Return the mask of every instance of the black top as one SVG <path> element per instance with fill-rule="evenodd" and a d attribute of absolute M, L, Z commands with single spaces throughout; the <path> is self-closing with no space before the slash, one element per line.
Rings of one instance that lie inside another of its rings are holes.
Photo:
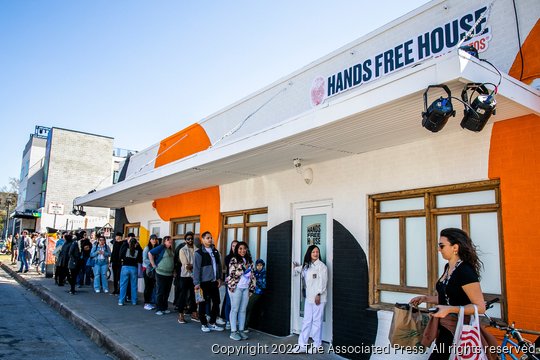
<path fill-rule="evenodd" d="M 122 262 L 122 266 L 130 266 L 137 267 L 139 263 L 142 263 L 142 253 L 143 251 L 139 244 L 136 245 L 135 250 L 133 255 L 131 255 L 127 241 L 125 241 L 120 250 L 120 258 Z"/>
<path fill-rule="evenodd" d="M 436 289 L 438 294 L 438 303 L 442 305 L 463 306 L 472 303 L 461 286 L 476 282 L 479 282 L 479 278 L 474 269 L 469 263 L 464 262 L 457 266 L 450 277 L 450 279 L 446 285 L 441 281 L 439 280 L 436 285 Z M 445 273 L 448 269 L 448 263 L 445 267 Z M 446 294 L 448 297 L 449 303 L 447 303 Z"/>
<path fill-rule="evenodd" d="M 111 257 L 111 263 L 114 264 L 119 264 L 121 263 L 120 256 L 120 248 L 121 250 L 123 244 L 127 244 L 127 240 L 118 241 L 114 240 L 111 243 L 112 250 Z"/>
<path fill-rule="evenodd" d="M 86 259 L 90 257 L 90 254 L 92 245 L 91 241 L 87 238 L 81 240 L 81 247 L 82 257 Z"/>

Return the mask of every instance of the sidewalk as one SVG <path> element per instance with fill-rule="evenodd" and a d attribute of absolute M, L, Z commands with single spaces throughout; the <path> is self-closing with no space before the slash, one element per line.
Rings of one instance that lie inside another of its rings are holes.
<path fill-rule="evenodd" d="M 95 293 L 92 287 L 81 288 L 76 296 L 67 293 L 69 286 L 59 287 L 54 284 L 54 279 L 38 276 L 34 269 L 24 274 L 16 273 L 17 267 L 8 263 L 0 263 L 1 267 L 20 283 L 27 287 L 88 335 L 95 342 L 122 359 L 203 359 L 233 356 L 243 358 L 249 358 L 255 355 L 264 359 L 278 359 L 285 356 L 301 360 L 315 357 L 319 359 L 343 359 L 335 354 L 292 354 L 283 354 L 297 342 L 297 336 L 276 337 L 256 331 L 250 331 L 248 341 L 234 341 L 229 338 L 230 331 L 202 333 L 200 323 L 178 324 L 176 312 L 158 317 L 154 312 L 144 310 L 142 304 L 136 306 L 126 305 L 121 307 L 117 305 L 117 297 L 109 294 Z"/>

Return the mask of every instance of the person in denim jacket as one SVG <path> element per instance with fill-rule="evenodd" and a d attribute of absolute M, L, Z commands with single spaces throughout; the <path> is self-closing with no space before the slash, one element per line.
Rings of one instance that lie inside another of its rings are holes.
<path fill-rule="evenodd" d="M 109 261 L 111 255 L 111 251 L 109 247 L 106 243 L 106 239 L 103 235 L 99 235 L 98 240 L 92 247 L 90 254 L 90 257 L 94 259 L 94 265 L 93 269 L 94 275 L 94 289 L 96 293 L 100 293 L 102 288 L 104 293 L 109 293 L 108 287 L 107 272 Z"/>

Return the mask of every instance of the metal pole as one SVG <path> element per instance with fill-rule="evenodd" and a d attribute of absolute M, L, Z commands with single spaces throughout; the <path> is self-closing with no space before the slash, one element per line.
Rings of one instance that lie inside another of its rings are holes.
<path fill-rule="evenodd" d="M 57 214 L 55 213 L 54 215 L 53 228 L 56 229 L 56 220 Z"/>

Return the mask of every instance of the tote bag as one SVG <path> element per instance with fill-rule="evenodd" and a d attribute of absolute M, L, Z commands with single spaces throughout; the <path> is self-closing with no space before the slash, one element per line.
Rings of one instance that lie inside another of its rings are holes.
<path fill-rule="evenodd" d="M 424 330 L 429 320 L 429 315 L 421 313 L 418 309 L 413 307 L 408 304 L 395 303 L 394 312 L 389 334 L 389 340 L 392 345 L 403 347 L 414 347 L 423 348 L 421 342 Z"/>
<path fill-rule="evenodd" d="M 469 324 L 464 324 L 464 307 L 460 307 L 454 338 L 451 350 L 450 360 L 489 360 L 485 353 L 481 340 L 481 334 L 479 322 L 478 310 L 476 305 L 474 305 L 474 315 L 471 315 Z"/>

